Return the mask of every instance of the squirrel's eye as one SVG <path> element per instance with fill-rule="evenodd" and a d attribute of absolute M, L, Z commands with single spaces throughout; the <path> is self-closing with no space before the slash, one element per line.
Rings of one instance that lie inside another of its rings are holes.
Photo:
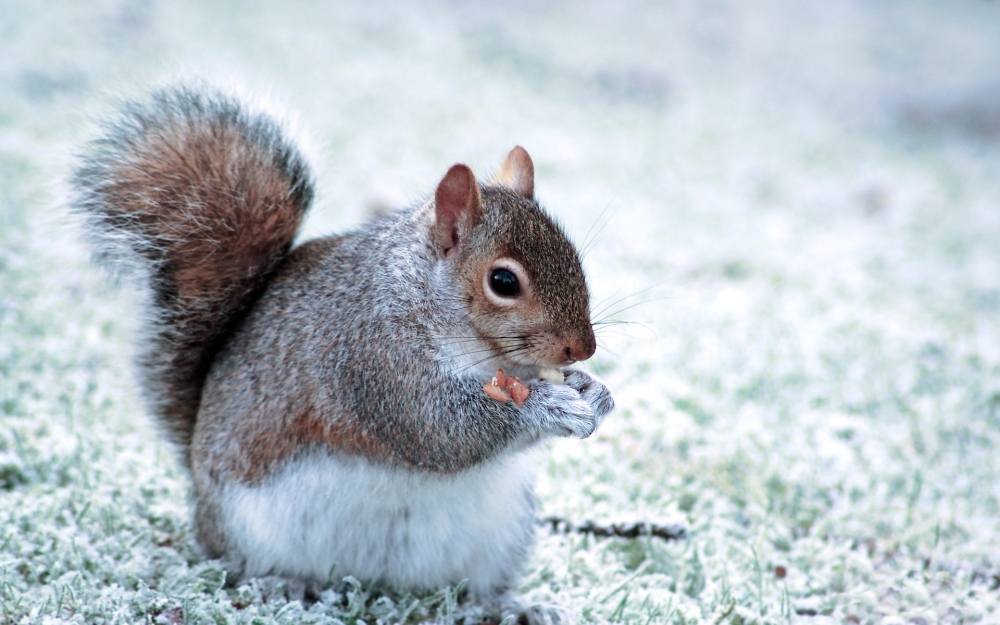
<path fill-rule="evenodd" d="M 520 286 L 516 275 L 508 269 L 499 268 L 493 270 L 490 276 L 490 285 L 493 291 L 497 294 L 504 297 L 516 297 L 520 292 Z"/>

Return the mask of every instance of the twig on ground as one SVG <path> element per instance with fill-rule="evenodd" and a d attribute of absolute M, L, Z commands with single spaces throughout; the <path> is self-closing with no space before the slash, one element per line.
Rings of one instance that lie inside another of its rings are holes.
<path fill-rule="evenodd" d="M 546 517 L 538 520 L 538 524 L 548 528 L 550 532 L 567 534 L 572 533 L 588 534 L 598 537 L 617 537 L 633 539 L 642 536 L 653 536 L 668 541 L 685 539 L 687 535 L 687 528 L 677 525 L 659 525 L 642 522 L 627 524 L 623 523 L 607 525 L 599 525 L 592 521 L 585 521 L 578 526 L 561 517 Z"/>

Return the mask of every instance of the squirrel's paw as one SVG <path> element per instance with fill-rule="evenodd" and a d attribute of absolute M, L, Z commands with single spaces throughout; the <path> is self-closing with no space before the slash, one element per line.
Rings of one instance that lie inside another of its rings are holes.
<path fill-rule="evenodd" d="M 565 384 L 578 392 L 582 398 L 591 408 L 599 424 L 607 414 L 613 410 L 615 405 L 610 389 L 597 377 L 579 370 L 570 370 L 565 379 Z"/>
<path fill-rule="evenodd" d="M 569 611 L 559 606 L 548 604 L 526 606 L 517 606 L 510 612 L 505 614 L 506 617 L 513 616 L 513 622 L 517 625 L 574 625 L 577 621 Z"/>
<path fill-rule="evenodd" d="M 578 438 L 586 438 L 595 430 L 600 420 L 595 414 L 591 406 L 576 389 L 567 385 L 556 385 L 546 382 L 533 387 L 529 398 L 534 398 L 537 405 L 541 405 L 545 413 L 543 428 L 559 436 L 572 436 Z"/>

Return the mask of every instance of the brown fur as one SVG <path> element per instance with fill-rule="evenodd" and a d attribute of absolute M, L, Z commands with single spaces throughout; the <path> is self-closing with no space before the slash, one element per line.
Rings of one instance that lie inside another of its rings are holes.
<path fill-rule="evenodd" d="M 345 420 L 320 415 L 313 407 L 307 407 L 300 412 L 282 420 L 282 425 L 259 432 L 233 432 L 234 438 L 246 441 L 250 452 L 243 458 L 230 456 L 228 460 L 240 463 L 230 468 L 240 481 L 251 483 L 260 481 L 289 457 L 310 451 L 317 446 L 324 446 L 332 450 L 340 450 L 353 455 L 361 455 L 368 458 L 379 458 L 385 455 L 379 443 L 358 429 L 347 427 Z"/>
<path fill-rule="evenodd" d="M 137 265 L 152 287 L 153 305 L 146 348 L 138 358 L 147 401 L 168 433 L 186 455 L 196 419 L 202 384 L 215 351 L 233 324 L 261 292 L 267 278 L 286 256 L 313 194 L 308 167 L 268 117 L 249 114 L 233 100 L 217 94 L 205 95 L 184 88 L 156 93 L 148 106 L 128 103 L 103 140 L 92 143 L 86 160 L 73 179 L 76 192 L 75 208 L 89 219 L 100 257 Z"/>
<path fill-rule="evenodd" d="M 497 184 L 504 186 L 525 198 L 534 200 L 534 168 L 532 160 L 524 148 L 516 146 L 506 157 L 494 179 Z"/>
<path fill-rule="evenodd" d="M 483 204 L 495 207 L 485 212 L 482 221 L 474 231 L 466 248 L 462 275 L 466 291 L 473 294 L 481 292 L 482 269 L 497 257 L 509 257 L 518 261 L 531 275 L 532 300 L 538 307 L 525 306 L 516 324 L 511 322 L 507 314 L 498 314 L 494 307 L 480 297 L 474 297 L 471 305 L 477 312 L 471 319 L 482 335 L 505 336 L 543 330 L 551 337 L 551 346 L 538 349 L 545 354 L 540 359 L 563 365 L 590 357 L 596 348 L 596 341 L 590 321 L 587 287 L 576 250 L 570 244 L 556 245 L 555 241 L 566 241 L 565 236 L 554 221 L 536 217 L 539 209 L 534 201 L 510 192 L 507 188 L 486 186 L 482 191 Z"/>

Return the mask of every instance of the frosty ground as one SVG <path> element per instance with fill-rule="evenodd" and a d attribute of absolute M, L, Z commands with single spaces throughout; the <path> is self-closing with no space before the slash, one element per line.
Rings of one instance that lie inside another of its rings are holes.
<path fill-rule="evenodd" d="M 343 623 L 450 618 L 453 595 L 383 596 L 355 584 L 334 583 L 317 604 L 262 600 L 255 585 L 225 589 L 220 566 L 197 553 L 189 517 L 188 478 L 142 412 L 129 365 L 138 307 L 128 285 L 117 289 L 91 264 L 66 205 L 65 179 L 79 146 L 118 94 L 137 95 L 170 76 L 195 76 L 264 91 L 296 112 L 312 147 L 321 190 L 306 237 L 358 225 L 372 205 L 404 204 L 425 195 L 452 163 L 462 161 L 485 174 L 517 143 L 536 159 L 538 197 L 584 247 L 597 315 L 635 323 L 610 326 L 590 367 L 616 387 L 618 409 L 591 440 L 555 442 L 539 467 L 541 513 L 581 521 L 673 523 L 688 527 L 686 540 L 599 538 L 542 532 L 518 592 L 523 599 L 569 605 L 586 622 L 671 623 L 947 623 L 1000 621 L 1000 54 L 1000 6 L 995 3 L 759 2 L 514 3 L 497 8 L 470 2 L 262 4 L 127 1 L 22 3 L 0 0 L 0 522 L 0 623 Z"/>

